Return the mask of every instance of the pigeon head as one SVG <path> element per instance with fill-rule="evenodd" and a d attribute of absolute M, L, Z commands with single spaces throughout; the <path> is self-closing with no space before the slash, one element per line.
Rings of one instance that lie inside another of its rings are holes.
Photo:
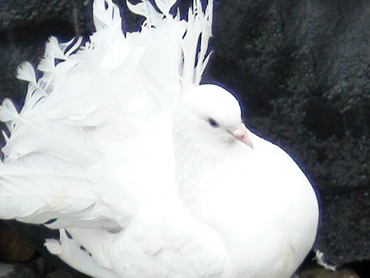
<path fill-rule="evenodd" d="M 198 86 L 183 95 L 183 99 L 181 100 L 178 108 L 174 115 L 175 121 L 175 130 L 177 125 L 182 134 L 191 133 L 188 138 L 198 137 L 209 142 L 221 142 L 229 144 L 233 144 L 239 141 L 253 148 L 253 145 L 248 135 L 248 131 L 242 121 L 241 116 L 241 110 L 239 102 L 231 93 L 219 86 L 207 84 Z"/>

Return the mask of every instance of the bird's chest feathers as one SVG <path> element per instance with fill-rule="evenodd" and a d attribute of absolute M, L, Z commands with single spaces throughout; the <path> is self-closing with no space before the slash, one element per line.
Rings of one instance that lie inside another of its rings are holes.
<path fill-rule="evenodd" d="M 229 152 L 215 148 L 200 149 L 198 150 L 192 146 L 192 150 L 191 155 L 186 155 L 186 148 L 184 151 L 177 159 L 178 163 L 178 168 L 177 177 L 179 188 L 180 197 L 186 206 L 191 209 L 199 209 L 199 205 L 203 203 L 208 199 L 214 204 L 219 198 L 229 191 L 231 185 L 238 179 L 238 175 L 234 174 L 237 171 L 234 166 L 240 164 L 239 160 L 242 161 L 241 156 L 233 154 Z"/>
<path fill-rule="evenodd" d="M 269 229 L 275 225 L 279 226 L 285 223 L 289 225 L 298 221 L 299 223 L 305 210 L 301 208 L 304 203 L 311 208 L 314 203 L 306 200 L 315 199 L 312 189 L 306 181 L 302 181 L 302 177 L 289 174 L 290 165 L 283 167 L 272 159 L 266 159 L 257 153 L 237 153 L 233 155 L 218 153 L 213 158 L 209 156 L 202 160 L 202 156 L 185 158 L 182 168 L 186 170 L 179 174 L 179 192 L 184 205 L 195 215 L 213 224 L 239 229 L 243 221 L 250 223 L 245 228 L 249 230 L 253 227 L 260 227 Z M 280 223 L 275 223 L 277 219 L 281 219 Z"/>

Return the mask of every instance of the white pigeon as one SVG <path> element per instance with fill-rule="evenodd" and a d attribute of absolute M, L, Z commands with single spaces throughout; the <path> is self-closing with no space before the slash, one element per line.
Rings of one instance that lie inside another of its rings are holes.
<path fill-rule="evenodd" d="M 93 11 L 96 31 L 85 45 L 81 47 L 81 38 L 61 45 L 52 37 L 47 44 L 45 54 L 38 67 L 43 76 L 37 80 L 33 67 L 28 63 L 21 64 L 17 77 L 30 83 L 24 105 L 19 113 L 10 100 L 4 100 L 0 110 L 0 119 L 7 124 L 9 134 L 3 133 L 7 143 L 2 150 L 4 158 L 0 165 L 0 218 L 45 225 L 50 228 L 60 230 L 60 240 L 50 239 L 45 244 L 48 250 L 76 269 L 90 276 L 103 278 L 134 277 L 203 277 L 288 278 L 293 274 L 311 248 L 315 238 L 318 221 L 318 204 L 313 188 L 296 163 L 280 148 L 250 132 L 242 123 L 240 105 L 233 95 L 217 85 L 198 85 L 208 60 L 208 41 L 211 35 L 212 13 L 212 0 L 203 11 L 200 0 L 195 0 L 186 21 L 169 12 L 177 0 L 154 0 L 143 0 L 135 5 L 127 3 L 131 11 L 146 17 L 140 32 L 122 34 L 119 8 L 110 0 L 94 0 Z"/>

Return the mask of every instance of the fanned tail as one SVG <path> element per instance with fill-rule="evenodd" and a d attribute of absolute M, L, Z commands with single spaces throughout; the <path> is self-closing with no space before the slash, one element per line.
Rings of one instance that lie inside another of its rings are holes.
<path fill-rule="evenodd" d="M 106 247 L 100 240 L 111 240 L 118 232 L 122 233 L 142 210 L 169 210 L 160 207 L 177 201 L 178 195 L 176 186 L 170 117 L 181 95 L 199 83 L 209 58 L 208 43 L 211 36 L 212 12 L 212 0 L 203 12 L 200 0 L 195 0 L 188 12 L 188 21 L 181 20 L 179 14 L 170 14 L 177 0 L 154 0 L 155 8 L 150 0 L 144 0 L 135 5 L 127 2 L 129 10 L 146 18 L 140 32 L 122 34 L 119 8 L 110 0 L 95 0 L 93 6 L 94 23 L 97 30 L 83 46 L 81 37 L 61 44 L 52 36 L 47 43 L 44 56 L 37 68 L 43 75 L 38 79 L 32 66 L 26 62 L 19 67 L 18 78 L 29 83 L 24 106 L 19 112 L 10 100 L 4 100 L 0 110 L 0 120 L 6 123 L 10 135 L 4 132 L 6 144 L 2 151 L 5 159 L 0 163 L 0 218 L 17 220 L 28 223 L 43 224 L 50 228 L 60 229 L 61 237 L 59 241 L 50 240 L 45 244 L 49 250 L 80 271 L 98 277 L 117 278 L 110 257 L 102 250 Z M 76 237 L 70 239 L 64 229 L 69 229 Z M 88 243 L 89 254 L 80 247 Z"/>
<path fill-rule="evenodd" d="M 181 95 L 199 83 L 209 58 L 208 43 L 211 36 L 212 12 L 212 0 L 203 12 L 200 0 L 196 0 L 188 13 L 188 21 L 181 20 L 179 14 L 170 14 L 176 0 L 155 0 L 156 9 L 149 0 L 144 0 L 135 5 L 127 2 L 131 11 L 146 18 L 140 32 L 123 34 L 121 30 L 121 19 L 118 7 L 110 0 L 95 0 L 93 5 L 94 23 L 97 30 L 83 46 L 82 39 L 74 39 L 66 43 L 60 43 L 52 36 L 47 43 L 44 56 L 37 68 L 43 74 L 39 79 L 30 63 L 25 62 L 19 67 L 18 78 L 29 83 L 24 106 L 19 113 L 11 100 L 4 100 L 0 110 L 0 120 L 6 123 L 10 136 L 3 132 L 7 144 L 2 150 L 5 159 L 0 164 L 0 218 L 7 219 L 14 218 L 24 222 L 44 224 L 51 228 L 91 228 L 117 231 L 126 227 L 147 200 L 161 205 L 162 197 L 176 193 L 171 132 L 169 118 Z M 78 250 L 63 237 L 61 246 L 49 242 L 49 249 L 60 247 L 61 257 L 68 261 Z M 102 267 L 101 274 L 107 271 Z"/>

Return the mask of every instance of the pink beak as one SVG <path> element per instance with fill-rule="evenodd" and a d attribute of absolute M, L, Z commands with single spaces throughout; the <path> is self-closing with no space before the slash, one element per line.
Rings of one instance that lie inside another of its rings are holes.
<path fill-rule="evenodd" d="M 248 131 L 244 124 L 242 123 L 240 123 L 237 127 L 232 133 L 233 136 L 240 141 L 244 143 L 253 149 L 253 145 L 251 140 L 250 139 L 248 135 Z"/>

